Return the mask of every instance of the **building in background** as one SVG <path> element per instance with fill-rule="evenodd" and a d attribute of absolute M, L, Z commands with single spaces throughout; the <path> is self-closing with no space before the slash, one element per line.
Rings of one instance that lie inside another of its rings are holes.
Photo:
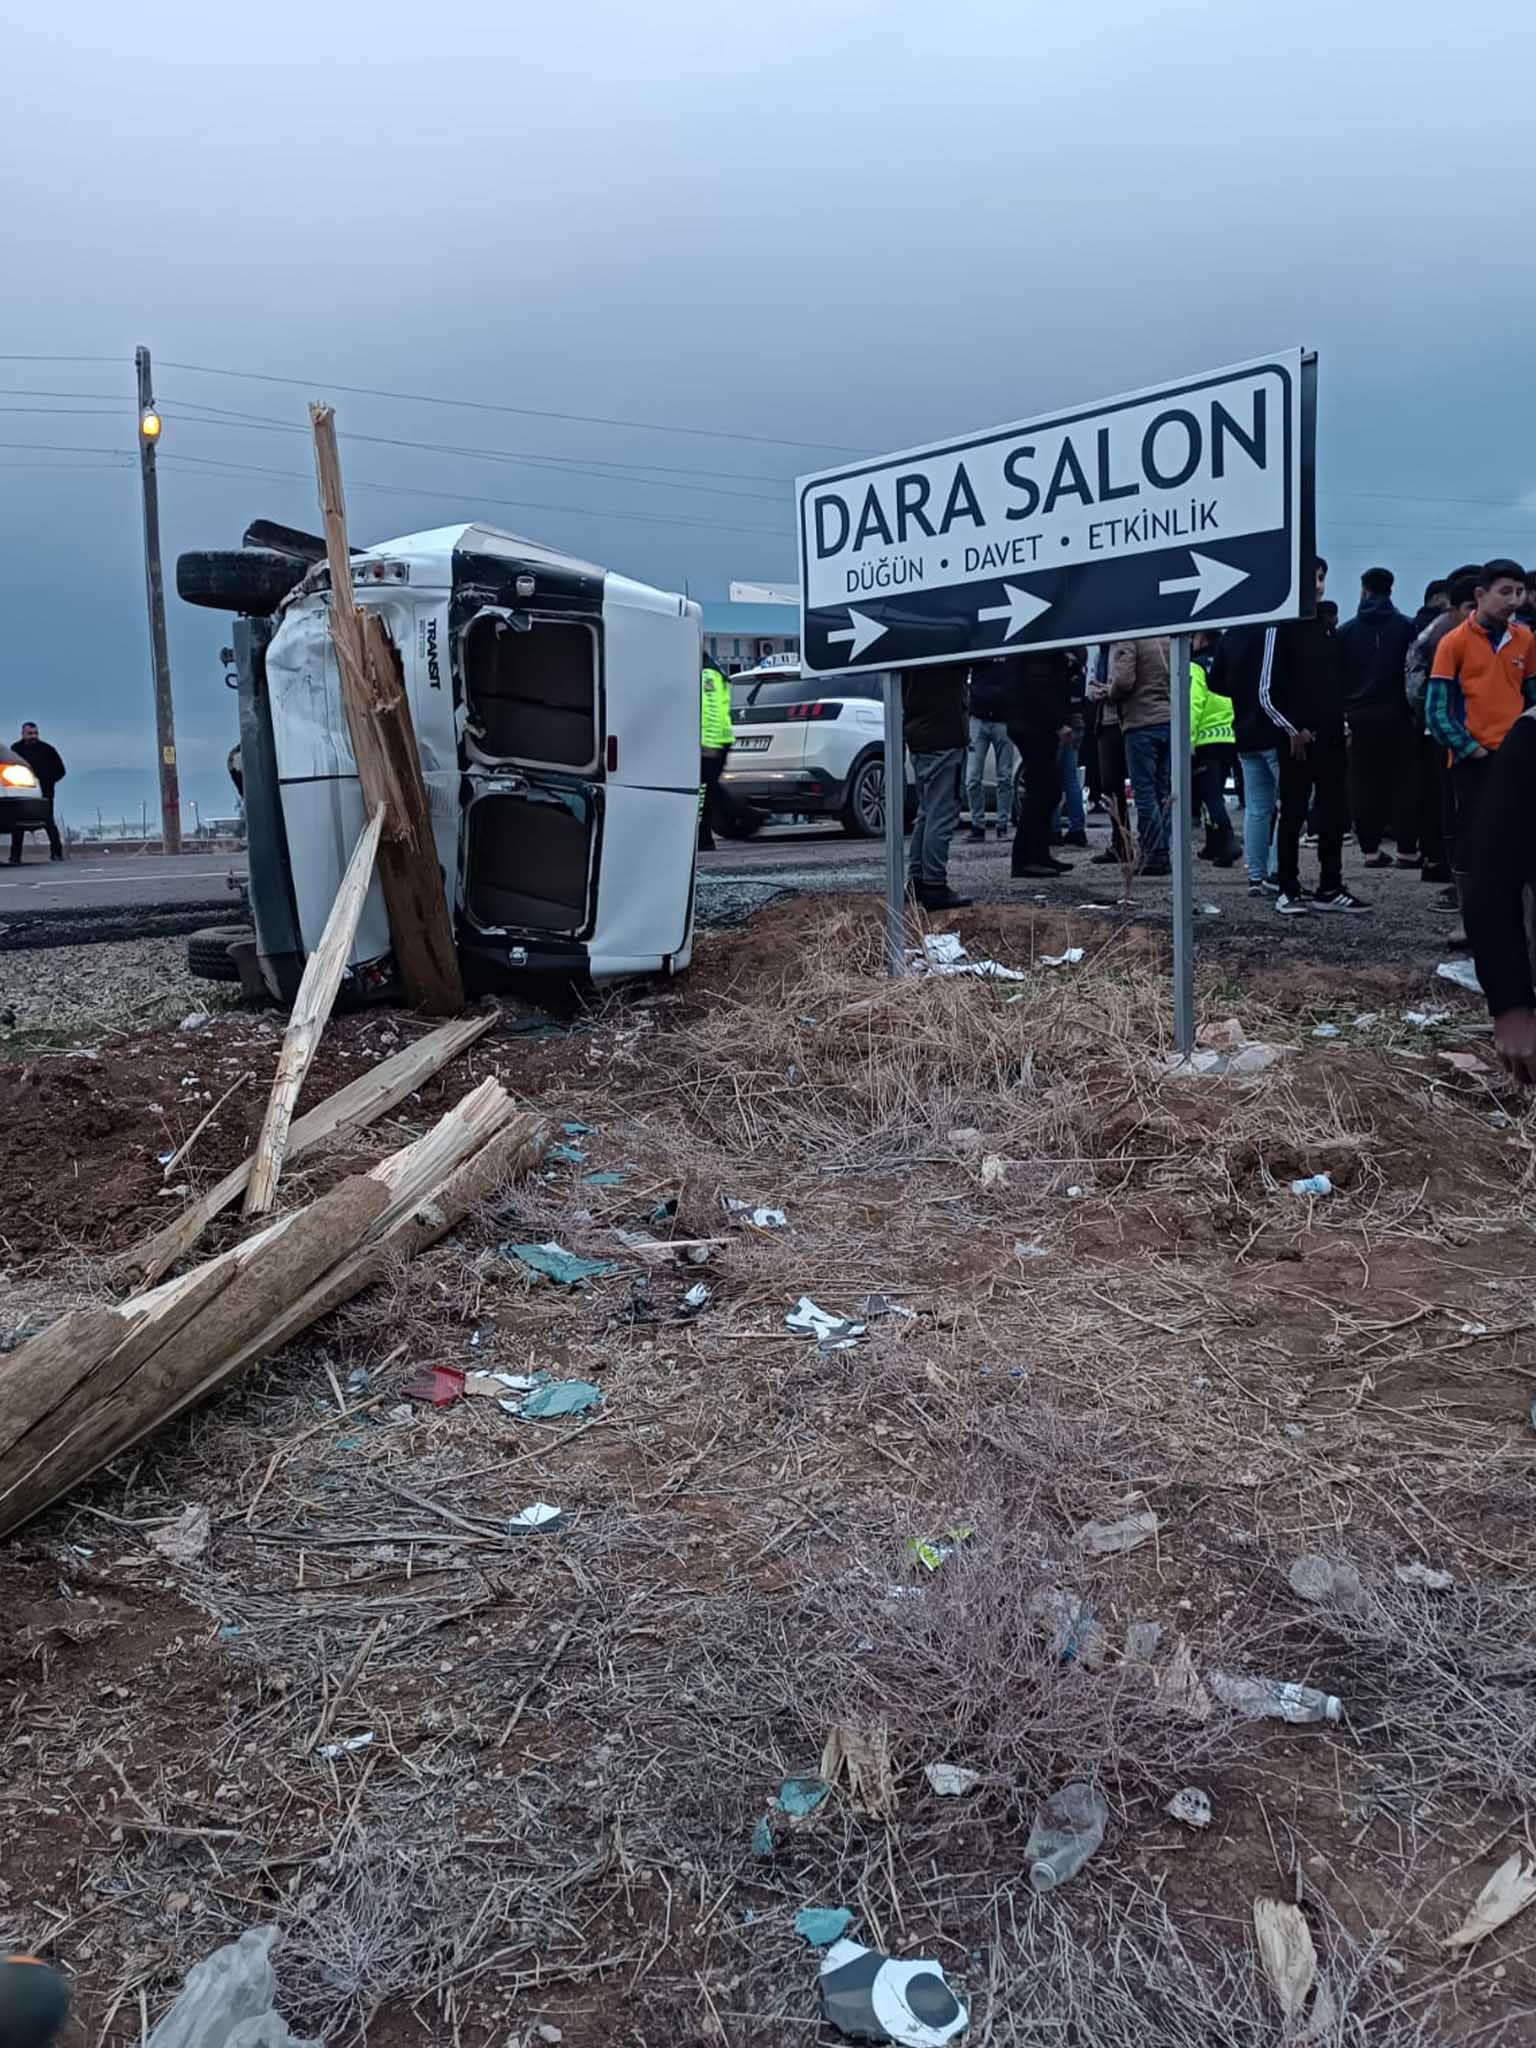
<path fill-rule="evenodd" d="M 731 583 L 728 601 L 702 601 L 704 651 L 727 675 L 757 665 L 767 657 L 799 654 L 799 595 L 798 586 Z"/>

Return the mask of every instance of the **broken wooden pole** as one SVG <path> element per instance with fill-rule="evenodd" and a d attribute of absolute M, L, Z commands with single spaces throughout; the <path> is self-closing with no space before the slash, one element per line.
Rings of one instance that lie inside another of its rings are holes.
<path fill-rule="evenodd" d="M 395 956 L 408 999 L 429 1014 L 450 1015 L 463 1007 L 464 993 L 447 894 L 433 836 L 430 809 L 398 653 L 379 614 L 358 608 L 352 581 L 342 481 L 332 407 L 311 404 L 315 459 L 331 582 L 330 625 L 340 678 L 340 691 L 366 813 L 383 806 L 384 819 L 379 868 Z"/>
<path fill-rule="evenodd" d="M 244 1206 L 246 1216 L 264 1214 L 272 1205 L 286 1150 L 293 1110 L 344 973 L 373 875 L 383 817 L 382 809 L 375 809 L 354 847 L 320 940 L 307 960 L 282 1043 L 275 1078 L 255 1153 Z"/>

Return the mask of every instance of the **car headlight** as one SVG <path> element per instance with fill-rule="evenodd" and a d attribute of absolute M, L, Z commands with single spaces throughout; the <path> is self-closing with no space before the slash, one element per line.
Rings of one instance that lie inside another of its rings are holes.
<path fill-rule="evenodd" d="M 0 785 L 16 789 L 34 789 L 38 787 L 37 779 L 34 773 L 24 763 L 0 763 Z"/>

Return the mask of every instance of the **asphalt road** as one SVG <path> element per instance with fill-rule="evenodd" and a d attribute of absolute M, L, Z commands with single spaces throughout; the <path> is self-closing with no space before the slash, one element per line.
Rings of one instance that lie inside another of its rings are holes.
<path fill-rule="evenodd" d="M 1269 897 L 1251 898 L 1244 867 L 1219 871 L 1198 860 L 1194 863 L 1197 947 L 1251 951 L 1256 941 L 1274 957 L 1432 965 L 1452 957 L 1447 941 L 1460 922 L 1435 886 L 1422 883 L 1416 870 L 1366 871 L 1352 841 L 1345 847 L 1345 884 L 1372 907 L 1367 912 L 1280 918 Z M 835 827 L 770 827 L 751 842 L 721 843 L 716 853 L 700 856 L 701 901 L 715 887 L 752 881 L 799 891 L 883 889 L 884 861 L 881 843 L 851 838 Z M 1009 874 L 1010 843 L 990 836 L 983 846 L 969 843 L 961 830 L 951 850 L 950 881 L 956 892 L 983 902 L 1016 902 L 1099 915 L 1121 908 L 1124 884 L 1119 867 L 1094 865 L 1090 857 L 1108 845 L 1107 820 L 1089 818 L 1089 850 L 1058 849 L 1058 856 L 1074 864 L 1072 872 L 1051 883 L 1013 882 Z M 1154 926 L 1172 924 L 1172 881 L 1136 876 L 1131 911 L 1138 921 Z M 1314 888 L 1317 876 L 1315 848 L 1302 848 L 1302 887 Z"/>
<path fill-rule="evenodd" d="M 226 881 L 231 872 L 244 876 L 245 856 L 237 853 L 167 855 L 137 854 L 71 858 L 52 863 L 44 852 L 30 851 L 18 868 L 0 862 L 0 922 L 12 913 L 207 901 L 220 904 L 234 901 Z"/>

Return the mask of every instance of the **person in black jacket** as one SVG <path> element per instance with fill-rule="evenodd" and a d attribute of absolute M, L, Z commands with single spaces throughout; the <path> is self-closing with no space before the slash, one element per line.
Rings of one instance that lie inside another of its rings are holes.
<path fill-rule="evenodd" d="M 1494 1045 L 1510 1074 L 1526 1085 L 1536 1084 L 1536 989 L 1533 985 L 1532 950 L 1527 908 L 1536 879 L 1536 711 L 1528 710 L 1517 719 L 1492 758 L 1482 799 L 1465 849 L 1457 849 L 1462 870 L 1465 920 L 1477 972 L 1494 1022 Z"/>
<path fill-rule="evenodd" d="M 918 808 L 909 846 L 909 893 L 926 910 L 949 910 L 967 906 L 970 900 L 956 895 L 949 887 L 946 864 L 960 809 L 961 777 L 968 737 L 966 663 L 945 663 L 904 672 L 902 682 L 905 740 L 917 784 Z"/>
<path fill-rule="evenodd" d="M 1010 870 L 1014 879 L 1049 879 L 1071 871 L 1071 864 L 1055 860 L 1050 851 L 1051 822 L 1061 795 L 1061 753 L 1074 731 L 1072 711 L 1075 666 L 1067 650 L 1057 649 L 1006 656 L 994 665 L 1004 672 L 1007 729 L 1018 751 L 1023 792 Z"/>
<path fill-rule="evenodd" d="M 46 805 L 45 829 L 48 837 L 51 860 L 60 861 L 65 857 L 54 814 L 54 789 L 67 773 L 63 759 L 52 745 L 41 740 L 37 725 L 29 721 L 22 724 L 20 736 L 11 749 L 24 760 L 37 778 L 40 794 Z M 11 836 L 10 865 L 21 865 L 25 833 L 15 829 Z"/>
<path fill-rule="evenodd" d="M 1365 910 L 1370 906 L 1343 886 L 1342 849 L 1346 818 L 1346 764 L 1342 665 L 1336 632 L 1321 610 L 1328 564 L 1319 557 L 1316 564 L 1317 615 L 1278 628 L 1261 700 L 1267 715 L 1279 728 L 1280 821 L 1278 831 L 1278 913 L 1291 917 L 1313 909 L 1333 912 Z M 1311 898 L 1302 894 L 1299 875 L 1300 841 L 1313 795 L 1317 803 L 1319 884 Z"/>
<path fill-rule="evenodd" d="M 1405 662 L 1415 636 L 1412 623 L 1392 604 L 1393 576 L 1389 570 L 1375 567 L 1364 572 L 1357 615 L 1340 628 L 1338 636 L 1349 737 L 1350 793 L 1355 828 L 1367 868 L 1390 867 L 1392 857 L 1380 849 L 1383 835 L 1397 839 L 1400 866 L 1420 865 L 1417 758 L 1404 696 Z"/>

